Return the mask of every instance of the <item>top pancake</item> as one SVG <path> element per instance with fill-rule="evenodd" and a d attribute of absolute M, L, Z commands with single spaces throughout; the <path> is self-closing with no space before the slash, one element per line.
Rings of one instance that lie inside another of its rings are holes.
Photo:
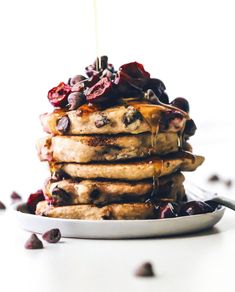
<path fill-rule="evenodd" d="M 137 134 L 145 132 L 157 132 L 155 131 L 173 132 L 178 133 L 183 129 L 186 121 L 186 115 L 185 113 L 170 106 L 162 106 L 144 103 L 132 103 L 126 106 L 121 105 L 108 108 L 102 110 L 93 106 L 84 105 L 77 109 L 72 111 L 56 110 L 52 113 L 50 113 L 41 115 L 41 122 L 45 132 L 56 135 L 73 135 L 96 134 L 113 134 L 128 133 Z M 169 121 L 164 120 L 164 114 L 174 111 L 179 111 L 182 115 L 182 119 L 176 116 Z M 161 126 L 163 122 L 163 128 Z"/>

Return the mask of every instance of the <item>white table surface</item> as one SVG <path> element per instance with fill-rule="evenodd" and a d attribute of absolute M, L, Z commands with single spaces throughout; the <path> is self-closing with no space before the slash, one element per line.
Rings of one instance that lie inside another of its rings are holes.
<path fill-rule="evenodd" d="M 225 290 L 234 292 L 234 274 L 235 250 L 234 244 L 235 240 L 235 214 L 227 209 L 224 218 L 218 223 L 216 227 L 208 231 L 193 235 L 181 236 L 170 238 L 163 238 L 132 240 L 92 240 L 63 238 L 59 243 L 55 244 L 44 243 L 44 249 L 38 250 L 26 250 L 23 245 L 31 233 L 21 230 L 8 212 L 2 213 L 0 219 L 1 240 L 0 247 L 0 284 L 4 292 L 13 291 L 36 292 L 91 291 L 169 291 L 214 291 Z M 153 264 L 156 274 L 155 278 L 135 278 L 134 273 L 135 268 L 144 261 L 149 261 Z"/>
<path fill-rule="evenodd" d="M 166 238 L 161 238 L 133 240 L 92 240 L 63 238 L 59 243 L 55 244 L 44 243 L 45 248 L 41 250 L 26 250 L 24 246 L 25 242 L 29 237 L 30 233 L 20 229 L 8 210 L 0 213 L 0 291 L 6 292 L 10 291 L 39 292 L 69 292 L 78 291 L 82 292 L 139 291 L 159 291 L 163 292 L 180 291 L 196 291 L 234 291 L 235 267 L 235 213 L 230 210 L 226 210 L 224 217 L 213 229 L 199 234 Z M 228 151 L 225 151 L 227 134 L 217 126 L 204 124 L 192 140 L 196 153 L 205 155 L 207 159 L 202 167 L 195 172 L 187 175 L 188 179 L 200 185 L 235 199 L 235 187 L 227 188 L 220 183 L 209 185 L 206 181 L 209 175 L 213 173 L 218 173 L 225 179 L 234 179 L 233 172 L 233 160 Z M 148 260 L 153 264 L 156 274 L 155 278 L 135 278 L 134 272 L 138 265 Z M 231 150 L 235 148 L 234 138 L 230 137 L 229 146 Z M 224 134 L 216 135 L 216 131 Z"/>

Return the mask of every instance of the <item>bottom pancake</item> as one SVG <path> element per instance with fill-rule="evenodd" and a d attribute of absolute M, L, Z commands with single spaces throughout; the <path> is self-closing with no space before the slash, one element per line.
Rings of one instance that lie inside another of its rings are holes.
<path fill-rule="evenodd" d="M 103 207 L 99 207 L 92 205 L 79 205 L 67 206 L 55 207 L 51 205 L 46 201 L 42 201 L 37 204 L 36 215 L 42 215 L 48 217 L 57 218 L 72 219 L 95 220 L 121 220 L 148 219 L 152 219 L 156 217 L 155 212 L 156 212 L 154 204 L 149 203 L 145 203 L 123 204 L 116 204 L 108 205 Z"/>
<path fill-rule="evenodd" d="M 177 173 L 167 176 L 161 177 L 153 183 L 153 179 L 133 182 L 121 181 L 112 181 L 108 180 L 104 181 L 94 180 L 85 180 L 77 181 L 70 179 L 55 181 L 51 179 L 46 182 L 44 190 L 44 193 L 47 199 L 51 201 L 53 205 L 61 206 L 66 205 L 87 204 L 104 205 L 114 203 L 123 203 L 144 202 L 151 197 L 152 199 L 154 198 L 163 200 L 164 199 L 175 201 L 182 201 L 185 197 L 185 193 L 183 184 L 184 178 L 183 174 L 179 173 Z"/>

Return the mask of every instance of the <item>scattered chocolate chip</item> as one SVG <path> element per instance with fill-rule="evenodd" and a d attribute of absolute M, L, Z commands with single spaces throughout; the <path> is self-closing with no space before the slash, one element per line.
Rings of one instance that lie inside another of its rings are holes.
<path fill-rule="evenodd" d="M 135 272 L 135 276 L 140 277 L 153 277 L 155 276 L 152 265 L 150 262 L 148 262 L 141 264 L 136 270 Z"/>
<path fill-rule="evenodd" d="M 62 134 L 66 134 L 66 133 L 68 130 L 70 126 L 70 121 L 68 116 L 66 115 L 61 118 L 57 120 L 57 122 L 56 129 Z"/>
<path fill-rule="evenodd" d="M 135 122 L 137 120 L 138 120 L 142 121 L 143 119 L 143 118 L 140 112 L 136 110 L 133 106 L 129 106 L 127 109 L 127 111 L 123 116 L 122 120 L 126 127 L 131 124 Z"/>
<path fill-rule="evenodd" d="M 11 196 L 10 196 L 13 201 L 16 200 L 21 200 L 22 198 L 17 192 L 13 191 L 11 194 Z"/>
<path fill-rule="evenodd" d="M 43 248 L 43 244 L 41 240 L 38 238 L 36 234 L 31 234 L 30 238 L 26 241 L 25 246 L 26 249 L 41 249 Z"/>
<path fill-rule="evenodd" d="M 56 186 L 52 191 L 52 196 L 53 200 L 52 201 L 53 205 L 57 206 L 68 205 L 71 203 L 71 195 L 64 190 Z"/>
<path fill-rule="evenodd" d="M 0 200 L 0 210 L 5 210 L 6 208 L 6 207 Z"/>
<path fill-rule="evenodd" d="M 57 243 L 61 238 L 61 233 L 59 229 L 57 228 L 49 230 L 42 235 L 42 238 L 46 241 L 50 243 Z"/>
<path fill-rule="evenodd" d="M 209 183 L 210 182 L 217 182 L 221 180 L 219 176 L 216 174 L 214 174 L 212 175 L 208 178 Z"/>
<path fill-rule="evenodd" d="M 225 180 L 224 183 L 229 189 L 231 187 L 233 183 L 231 179 L 227 179 L 229 180 Z"/>
<path fill-rule="evenodd" d="M 101 114 L 102 115 L 98 115 L 95 121 L 95 126 L 98 128 L 100 128 L 108 124 L 110 124 L 110 121 L 105 115 Z"/>

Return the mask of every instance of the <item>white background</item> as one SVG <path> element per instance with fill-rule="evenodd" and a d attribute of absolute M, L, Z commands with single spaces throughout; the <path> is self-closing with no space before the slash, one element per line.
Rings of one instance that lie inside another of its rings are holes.
<path fill-rule="evenodd" d="M 101 54 L 107 54 L 117 68 L 125 62 L 136 61 L 143 63 L 146 69 L 154 77 L 162 79 L 166 85 L 171 100 L 179 95 L 189 99 L 191 107 L 191 114 L 198 126 L 198 131 L 192 142 L 196 153 L 206 155 L 207 161 L 197 172 L 190 175 L 192 179 L 203 183 L 211 172 L 220 172 L 227 178 L 233 176 L 230 167 L 233 163 L 234 136 L 233 132 L 234 116 L 234 91 L 235 49 L 234 32 L 235 22 L 233 1 L 226 0 L 220 1 L 186 1 L 181 0 L 173 1 L 165 0 L 159 1 L 97 0 L 98 14 L 99 45 Z M 91 0 L 44 1 L 16 0 L 0 1 L 0 18 L 1 40 L 0 52 L 1 108 L 0 120 L 1 130 L 1 141 L 0 145 L 1 161 L 0 175 L 1 181 L 1 199 L 6 200 L 13 189 L 17 190 L 26 198 L 30 192 L 41 187 L 48 173 L 45 165 L 39 162 L 35 149 L 35 140 L 44 135 L 39 120 L 39 114 L 53 110 L 47 99 L 47 91 L 62 81 L 67 81 L 68 77 L 84 72 L 84 67 L 92 62 L 96 55 L 93 4 Z M 226 149 L 220 145 L 226 140 Z"/>

